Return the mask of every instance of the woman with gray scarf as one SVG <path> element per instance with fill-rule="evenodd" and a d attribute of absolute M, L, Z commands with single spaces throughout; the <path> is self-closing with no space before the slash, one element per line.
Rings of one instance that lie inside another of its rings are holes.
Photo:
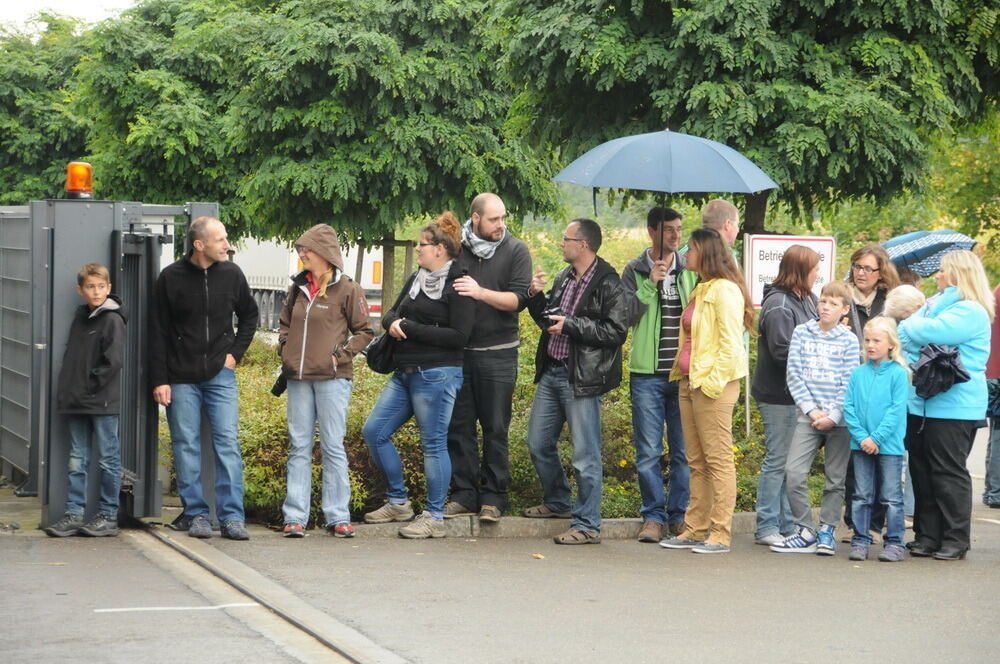
<path fill-rule="evenodd" d="M 396 368 L 382 392 L 362 431 L 376 464 L 385 476 L 388 488 L 386 505 L 364 516 L 367 523 L 407 522 L 414 514 L 404 481 L 400 457 L 391 437 L 412 416 L 416 417 L 424 453 L 427 498 L 424 511 L 412 522 L 398 530 L 401 537 L 414 539 L 445 536 L 443 512 L 451 475 L 451 465 L 447 447 L 447 433 L 456 396 L 463 382 L 463 354 L 474 320 L 474 300 L 455 293 L 454 280 L 462 275 L 454 260 L 460 249 L 461 228 L 454 214 L 446 212 L 421 230 L 416 250 L 419 268 L 407 281 L 395 304 L 382 318 L 382 326 L 395 341 Z"/>

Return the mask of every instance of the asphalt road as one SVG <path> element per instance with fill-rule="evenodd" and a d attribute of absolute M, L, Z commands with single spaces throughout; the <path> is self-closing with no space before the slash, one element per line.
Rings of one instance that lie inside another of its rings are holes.
<path fill-rule="evenodd" d="M 149 662 L 180 663 L 341 661 L 262 607 L 141 532 L 129 531 L 116 538 L 93 539 L 77 537 L 52 539 L 37 531 L 0 536 L 0 630 L 4 662 Z"/>

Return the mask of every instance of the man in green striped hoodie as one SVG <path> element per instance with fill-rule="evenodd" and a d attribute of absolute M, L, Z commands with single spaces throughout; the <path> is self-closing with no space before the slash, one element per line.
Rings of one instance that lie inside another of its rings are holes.
<path fill-rule="evenodd" d="M 630 387 L 637 472 L 642 500 L 640 511 L 643 522 L 638 539 L 642 542 L 658 542 L 662 537 L 679 534 L 682 528 L 689 495 L 689 474 L 678 403 L 678 383 L 668 380 L 677 350 L 681 314 L 687 303 L 691 288 L 684 288 L 685 258 L 678 252 L 682 231 L 681 215 L 671 208 L 655 207 L 647 215 L 647 230 L 652 244 L 626 266 L 622 278 L 628 301 L 628 323 L 633 330 L 630 370 Z M 665 493 L 662 463 L 664 425 L 666 425 L 669 456 L 668 489 Z"/>

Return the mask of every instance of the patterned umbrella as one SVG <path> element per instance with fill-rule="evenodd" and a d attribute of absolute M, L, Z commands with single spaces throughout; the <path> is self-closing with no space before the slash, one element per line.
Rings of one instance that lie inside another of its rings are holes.
<path fill-rule="evenodd" d="M 930 276 L 939 270 L 941 257 L 950 251 L 971 249 L 976 245 L 976 241 L 958 232 L 946 229 L 935 231 L 917 231 L 893 238 L 881 244 L 896 267 L 906 267 L 922 277 Z"/>

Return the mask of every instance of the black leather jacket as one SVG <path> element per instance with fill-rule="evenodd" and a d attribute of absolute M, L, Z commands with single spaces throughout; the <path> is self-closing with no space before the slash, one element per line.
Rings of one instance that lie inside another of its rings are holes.
<path fill-rule="evenodd" d="M 570 353 L 567 363 L 570 383 L 576 397 L 596 396 L 608 392 L 620 384 L 622 377 L 622 357 L 621 348 L 627 336 L 628 305 L 620 279 L 614 268 L 598 256 L 596 271 L 582 296 L 575 315 L 565 318 L 562 332 L 571 338 Z M 550 336 L 542 324 L 542 312 L 559 304 L 566 282 L 572 278 L 573 268 L 568 267 L 557 275 L 552 289 L 546 294 L 539 293 L 528 300 L 528 310 L 542 329 L 535 360 L 536 371 L 534 381 L 539 382 L 547 362 L 547 344 Z"/>

